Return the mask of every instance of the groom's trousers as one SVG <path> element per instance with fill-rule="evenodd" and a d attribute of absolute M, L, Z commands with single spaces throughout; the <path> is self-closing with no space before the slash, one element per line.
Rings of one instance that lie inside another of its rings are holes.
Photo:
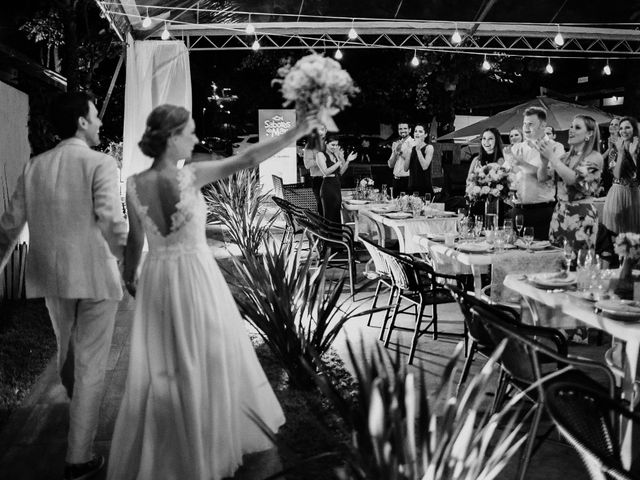
<path fill-rule="evenodd" d="M 62 382 L 70 398 L 70 419 L 66 462 L 71 463 L 83 463 L 91 460 L 93 453 L 93 444 L 99 421 L 99 411 L 103 393 L 105 373 L 114 328 L 115 316 L 119 302 L 115 300 L 69 299 L 54 297 L 46 297 L 45 299 L 58 344 L 58 369 Z"/>

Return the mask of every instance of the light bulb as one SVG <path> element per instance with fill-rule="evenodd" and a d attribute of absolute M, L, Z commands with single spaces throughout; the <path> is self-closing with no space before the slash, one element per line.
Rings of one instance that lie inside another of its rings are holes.
<path fill-rule="evenodd" d="M 250 35 L 255 33 L 255 27 L 250 23 L 249 22 L 246 26 L 245 31 L 246 34 Z"/>
<path fill-rule="evenodd" d="M 260 44 L 258 40 L 256 39 L 253 43 L 251 48 L 253 49 L 251 50 L 258 51 L 260 48 Z"/>
<path fill-rule="evenodd" d="M 457 28 L 457 23 L 455 26 L 455 30 L 451 38 L 451 39 L 454 44 L 458 44 L 461 43 L 462 39 L 462 38 Z"/>
<path fill-rule="evenodd" d="M 148 12 L 148 8 L 147 7 L 145 19 L 143 19 L 142 26 L 144 29 L 148 29 L 151 26 L 152 22 L 149 16 Z"/>
<path fill-rule="evenodd" d="M 611 69 L 609 64 L 608 63 L 604 66 L 603 71 L 603 73 L 608 76 L 609 75 L 611 75 Z"/>
<path fill-rule="evenodd" d="M 564 39 L 561 33 L 559 31 L 555 37 L 554 36 L 554 41 L 556 45 L 560 46 L 564 45 Z"/>
<path fill-rule="evenodd" d="M 167 24 L 165 23 L 164 29 L 161 35 L 161 39 L 164 40 L 166 40 L 170 39 L 170 34 L 167 28 Z"/>
<path fill-rule="evenodd" d="M 418 59 L 416 54 L 414 51 L 414 55 L 411 61 L 411 65 L 415 67 L 417 67 L 420 63 L 419 59 Z"/>
<path fill-rule="evenodd" d="M 337 60 L 341 60 L 343 57 L 343 55 L 340 49 L 338 48 L 335 53 L 334 56 L 335 59 Z"/>
<path fill-rule="evenodd" d="M 491 65 L 487 59 L 486 55 L 485 54 L 484 60 L 482 64 L 482 69 L 486 71 L 490 70 L 491 69 Z"/>
<path fill-rule="evenodd" d="M 348 33 L 348 38 L 352 40 L 354 40 L 358 38 L 358 34 L 354 28 L 352 26 Z"/>
<path fill-rule="evenodd" d="M 552 74 L 554 71 L 554 69 L 549 60 L 547 65 L 546 68 L 545 67 L 547 73 Z"/>

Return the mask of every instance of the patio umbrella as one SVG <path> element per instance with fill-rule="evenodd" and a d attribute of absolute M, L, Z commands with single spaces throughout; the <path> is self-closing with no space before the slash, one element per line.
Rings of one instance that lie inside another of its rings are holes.
<path fill-rule="evenodd" d="M 569 103 L 545 96 L 539 96 L 534 99 L 496 114 L 483 120 L 440 137 L 438 141 L 447 140 L 481 134 L 486 128 L 493 127 L 497 128 L 501 134 L 507 134 L 513 127 L 521 127 L 524 111 L 530 107 L 543 107 L 547 112 L 547 124 L 554 127 L 558 131 L 568 130 L 574 116 L 578 114 L 588 115 L 594 118 L 598 124 L 603 123 L 608 123 L 612 115 L 595 107 Z"/>

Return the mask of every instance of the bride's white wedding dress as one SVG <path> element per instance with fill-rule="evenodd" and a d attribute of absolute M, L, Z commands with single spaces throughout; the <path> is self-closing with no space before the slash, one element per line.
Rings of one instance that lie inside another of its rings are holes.
<path fill-rule="evenodd" d="M 135 176 L 128 179 L 128 189 L 147 236 L 149 248 L 139 279 L 131 341 L 130 361 L 126 388 L 116 423 L 110 452 L 108 480 L 211 480 L 231 476 L 241 463 L 243 454 L 272 448 L 272 444 L 246 413 L 253 410 L 274 432 L 284 421 L 283 413 L 260 365 L 228 286 L 206 242 L 205 233 L 206 207 L 199 190 L 194 187 L 194 171 L 188 166 L 178 172 L 180 200 L 172 217 L 170 234 L 162 236 L 136 193 Z"/>

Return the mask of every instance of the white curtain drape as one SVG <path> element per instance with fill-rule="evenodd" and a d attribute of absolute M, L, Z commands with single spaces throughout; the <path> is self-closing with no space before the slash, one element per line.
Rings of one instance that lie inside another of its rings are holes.
<path fill-rule="evenodd" d="M 129 35 L 127 51 L 123 145 L 123 162 L 122 175 L 124 179 L 149 167 L 152 159 L 142 154 L 137 145 L 144 131 L 146 118 L 154 107 L 167 103 L 181 106 L 191 110 L 192 100 L 189 53 L 183 41 L 134 41 Z"/>

